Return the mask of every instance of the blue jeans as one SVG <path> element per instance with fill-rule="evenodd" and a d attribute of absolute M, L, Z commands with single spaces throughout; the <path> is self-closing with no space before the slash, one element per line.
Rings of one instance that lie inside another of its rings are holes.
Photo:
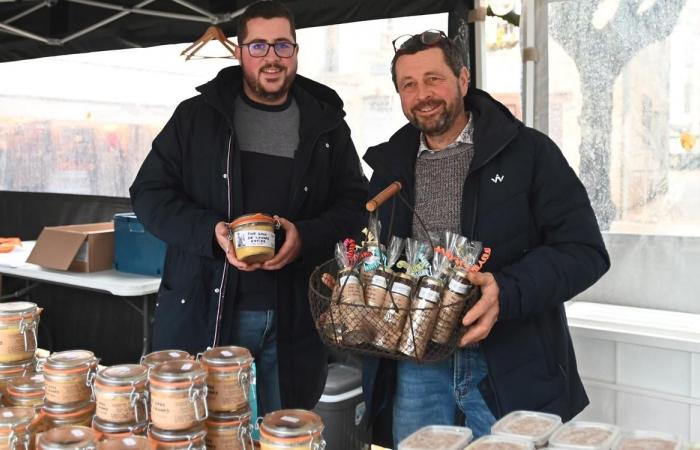
<path fill-rule="evenodd" d="M 232 331 L 228 344 L 247 348 L 254 356 L 257 372 L 257 386 L 256 393 L 258 401 L 258 416 L 263 417 L 267 413 L 281 409 L 281 401 L 279 383 L 276 334 L 275 311 L 270 310 L 266 311 L 234 311 Z"/>
<path fill-rule="evenodd" d="M 399 361 L 398 366 L 396 395 L 394 399 L 393 424 L 394 448 L 398 448 L 398 443 L 423 426 L 432 425 L 463 425 L 470 428 L 476 438 L 490 433 L 490 429 L 496 420 L 479 392 L 478 383 L 487 376 L 487 367 L 482 351 L 478 348 L 466 348 L 456 351 L 453 357 L 440 362 L 419 364 L 408 361 Z M 458 407 L 465 415 L 464 423 L 457 423 Z"/>

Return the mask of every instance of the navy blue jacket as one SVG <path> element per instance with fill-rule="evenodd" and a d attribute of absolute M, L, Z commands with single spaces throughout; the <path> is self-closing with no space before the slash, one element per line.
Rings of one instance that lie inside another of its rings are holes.
<path fill-rule="evenodd" d="M 568 420 L 582 410 L 588 403 L 577 369 L 563 303 L 590 286 L 609 269 L 609 258 L 585 189 L 558 148 L 546 135 L 525 126 L 503 106 L 483 91 L 471 88 L 465 99 L 465 109 L 471 112 L 474 123 L 475 154 L 463 189 L 461 215 L 461 233 L 469 238 L 481 241 L 493 251 L 483 270 L 494 274 L 500 289 L 500 311 L 498 320 L 482 346 L 488 366 L 488 378 L 480 386 L 481 393 L 496 417 L 521 409 L 555 413 Z M 369 149 L 363 158 L 374 170 L 370 183 L 370 197 L 397 179 L 403 184 L 402 194 L 412 203 L 414 196 L 414 171 L 420 132 L 409 124 L 400 129 L 389 141 Z M 364 369 L 364 389 L 368 410 L 366 418 L 370 424 L 391 407 L 395 380 L 395 365 L 394 361 L 366 358 Z M 397 200 L 392 235 L 411 237 L 411 211 Z M 388 241 L 391 205 L 387 203 L 380 208 L 379 215 L 384 226 L 382 242 Z"/>
<path fill-rule="evenodd" d="M 201 94 L 182 102 L 156 139 L 130 190 L 134 210 L 147 229 L 168 244 L 164 273 L 158 296 L 153 333 L 153 349 L 178 348 L 197 353 L 217 344 L 228 345 L 238 272 L 231 267 L 232 283 L 227 283 L 228 264 L 214 237 L 214 225 L 220 221 L 229 222 L 242 214 L 243 194 L 240 153 L 236 148 L 233 122 L 234 100 L 242 88 L 242 73 L 239 66 L 221 70 L 214 80 L 198 88 Z M 332 257 L 335 242 L 358 233 L 366 224 L 364 205 L 367 195 L 367 185 L 344 116 L 343 103 L 333 90 L 298 75 L 290 89 L 300 109 L 300 142 L 294 158 L 292 179 L 288 200 L 288 219 L 296 225 L 303 244 L 302 257 L 277 272 L 277 337 L 282 407 L 312 408 L 323 391 L 327 367 L 324 349 L 314 327 L 307 297 L 309 275 L 315 266 Z M 262 166 L 258 176 L 268 176 Z M 226 292 L 226 286 L 234 286 L 233 292 Z"/>

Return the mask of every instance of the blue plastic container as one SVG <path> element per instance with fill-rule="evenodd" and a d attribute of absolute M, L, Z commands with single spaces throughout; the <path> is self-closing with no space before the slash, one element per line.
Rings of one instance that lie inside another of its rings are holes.
<path fill-rule="evenodd" d="M 162 276 L 166 249 L 166 244 L 148 232 L 138 220 L 134 213 L 121 213 L 114 215 L 114 228 L 115 232 L 114 241 L 114 268 L 119 271 L 147 275 Z"/>

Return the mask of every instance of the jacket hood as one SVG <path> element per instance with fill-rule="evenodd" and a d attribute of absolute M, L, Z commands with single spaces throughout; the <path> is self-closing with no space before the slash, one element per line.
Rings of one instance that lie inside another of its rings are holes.
<path fill-rule="evenodd" d="M 322 84 L 297 74 L 295 78 L 290 91 L 299 104 L 301 110 L 312 114 L 312 121 L 329 122 L 336 122 L 344 117 L 343 102 L 334 90 Z M 243 89 L 243 73 L 240 66 L 231 66 L 221 70 L 215 78 L 195 88 L 202 94 L 205 101 L 210 104 L 232 121 L 234 100 Z"/>
<path fill-rule="evenodd" d="M 504 105 L 494 99 L 487 92 L 471 87 L 464 99 L 465 110 L 470 112 L 474 121 L 474 136 L 475 155 L 470 167 L 470 172 L 477 170 L 505 147 L 517 134 L 520 128 L 524 126 Z M 368 149 L 363 158 L 374 170 L 384 170 L 400 179 L 408 180 L 412 178 L 416 159 L 420 136 L 420 131 L 409 122 L 396 132 L 388 141 Z"/>

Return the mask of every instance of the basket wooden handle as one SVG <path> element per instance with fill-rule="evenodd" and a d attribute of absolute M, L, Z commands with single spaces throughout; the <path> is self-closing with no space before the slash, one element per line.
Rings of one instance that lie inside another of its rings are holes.
<path fill-rule="evenodd" d="M 387 187 L 366 203 L 366 208 L 369 212 L 373 212 L 382 204 L 389 199 L 399 191 L 402 187 L 401 182 L 395 181 Z"/>

